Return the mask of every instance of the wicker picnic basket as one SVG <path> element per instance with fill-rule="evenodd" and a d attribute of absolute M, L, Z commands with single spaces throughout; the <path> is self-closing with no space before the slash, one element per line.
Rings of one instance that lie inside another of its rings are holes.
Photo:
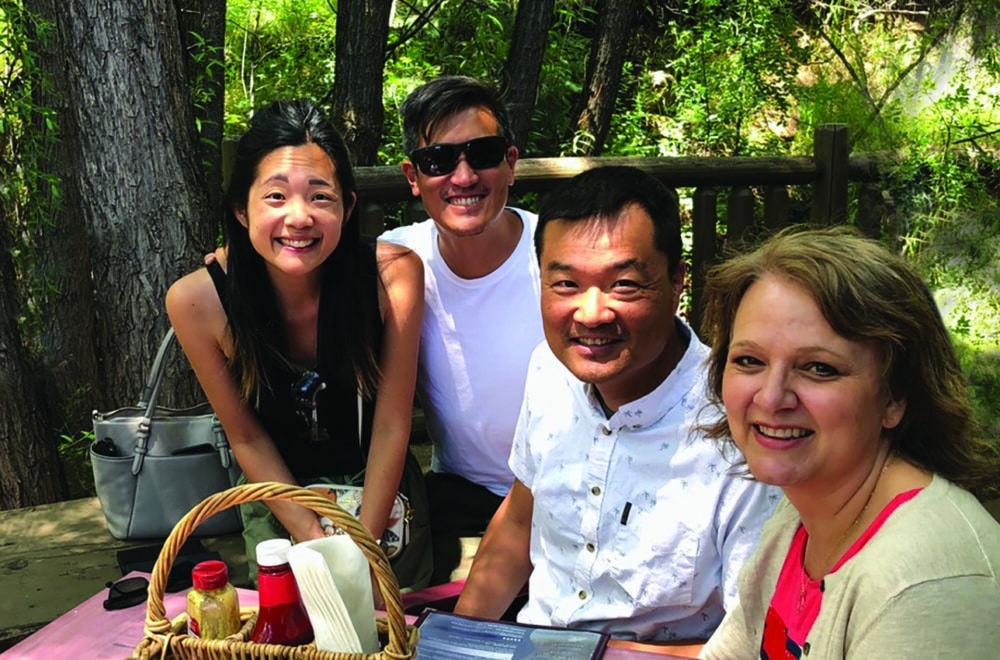
<path fill-rule="evenodd" d="M 405 660 L 413 657 L 418 634 L 416 628 L 405 622 L 398 583 L 386 557 L 369 532 L 352 516 L 332 501 L 314 491 L 286 484 L 263 482 L 237 486 L 210 496 L 190 510 L 175 526 L 164 544 L 151 575 L 147 603 L 144 637 L 130 657 L 134 659 L 253 659 L 276 660 L 290 659 L 313 660 Z M 318 650 L 313 643 L 299 646 L 289 646 L 253 643 L 249 638 L 257 615 L 257 608 L 241 608 L 242 629 L 237 633 L 221 640 L 205 640 L 187 635 L 187 616 L 185 612 L 171 621 L 166 619 L 163 596 L 168 576 L 180 547 L 192 532 L 201 522 L 217 512 L 244 502 L 282 500 L 294 502 L 330 519 L 350 536 L 362 551 L 373 569 L 387 616 L 376 621 L 380 637 L 387 640 L 381 650 L 372 654 Z"/>

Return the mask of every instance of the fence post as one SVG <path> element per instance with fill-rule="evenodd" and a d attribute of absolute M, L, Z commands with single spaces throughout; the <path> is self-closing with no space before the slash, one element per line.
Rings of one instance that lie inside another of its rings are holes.
<path fill-rule="evenodd" d="M 692 235 L 691 300 L 689 323 L 696 332 L 700 329 L 702 310 L 702 293 L 704 288 L 707 268 L 717 259 L 717 191 L 710 187 L 700 187 L 695 190 L 692 201 Z"/>
<path fill-rule="evenodd" d="M 359 211 L 361 226 L 361 232 L 363 236 L 372 237 L 378 237 L 385 229 L 385 220 L 386 214 L 384 205 L 377 202 L 362 202 Z"/>
<path fill-rule="evenodd" d="M 825 124 L 817 127 L 814 133 L 814 157 L 817 165 L 818 175 L 813 185 L 812 208 L 812 222 L 823 225 L 842 224 L 847 222 L 849 139 L 847 124 Z"/>
<path fill-rule="evenodd" d="M 789 210 L 790 202 L 787 187 L 783 186 L 769 186 L 765 189 L 764 196 L 764 224 L 765 230 L 772 233 L 787 223 L 789 219 Z"/>
<path fill-rule="evenodd" d="M 732 186 L 727 202 L 726 241 L 745 241 L 749 239 L 754 229 L 753 226 L 754 196 L 749 186 Z"/>

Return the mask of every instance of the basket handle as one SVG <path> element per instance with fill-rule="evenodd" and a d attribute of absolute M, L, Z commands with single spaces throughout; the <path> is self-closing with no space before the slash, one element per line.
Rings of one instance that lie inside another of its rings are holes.
<path fill-rule="evenodd" d="M 406 650 L 407 631 L 398 583 L 387 558 L 370 533 L 359 521 L 334 502 L 312 490 L 276 482 L 259 482 L 239 485 L 211 495 L 195 506 L 179 520 L 164 543 L 153 569 L 148 593 L 145 629 L 147 634 L 165 634 L 171 631 L 171 622 L 167 620 L 163 599 L 167 579 L 179 549 L 198 525 L 213 514 L 235 505 L 249 502 L 282 500 L 296 503 L 332 520 L 336 526 L 347 533 L 363 552 L 374 571 L 380 592 L 384 600 L 387 617 L 388 643 L 383 651 L 391 657 L 409 657 Z"/>

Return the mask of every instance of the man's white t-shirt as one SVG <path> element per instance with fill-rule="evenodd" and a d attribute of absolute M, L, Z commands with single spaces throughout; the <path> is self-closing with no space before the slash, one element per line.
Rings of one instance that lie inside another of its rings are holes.
<path fill-rule="evenodd" d="M 407 246 L 422 258 L 425 270 L 425 304 L 421 332 L 417 388 L 433 447 L 431 470 L 456 474 L 505 497 L 514 479 L 507 463 L 522 398 L 528 362 L 533 349 L 543 338 L 540 309 L 540 278 L 533 238 L 538 216 L 520 209 L 510 208 L 522 220 L 523 230 L 515 250 L 503 264 L 488 275 L 474 279 L 461 279 L 449 268 L 439 252 L 437 227 L 431 219 L 385 232 L 378 239 Z"/>

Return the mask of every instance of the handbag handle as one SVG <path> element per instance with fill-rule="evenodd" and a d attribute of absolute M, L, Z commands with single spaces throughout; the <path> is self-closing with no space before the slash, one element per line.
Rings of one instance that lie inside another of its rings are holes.
<path fill-rule="evenodd" d="M 146 416 L 151 418 L 154 410 L 165 366 L 165 356 L 175 340 L 175 330 L 170 326 L 158 349 L 148 378 L 143 390 L 142 395 L 137 405 L 141 408 L 146 407 Z"/>
<path fill-rule="evenodd" d="M 132 475 L 138 475 L 141 471 L 144 460 L 147 453 L 152 421 L 154 414 L 166 363 L 166 355 L 176 340 L 174 329 L 170 326 L 160 344 L 147 380 L 137 407 L 145 409 L 144 415 L 138 421 L 132 468 Z M 223 428 L 217 417 L 213 415 L 213 429 L 215 440 L 215 446 L 219 453 L 222 467 L 229 470 L 231 459 L 228 451 L 229 447 Z"/>

